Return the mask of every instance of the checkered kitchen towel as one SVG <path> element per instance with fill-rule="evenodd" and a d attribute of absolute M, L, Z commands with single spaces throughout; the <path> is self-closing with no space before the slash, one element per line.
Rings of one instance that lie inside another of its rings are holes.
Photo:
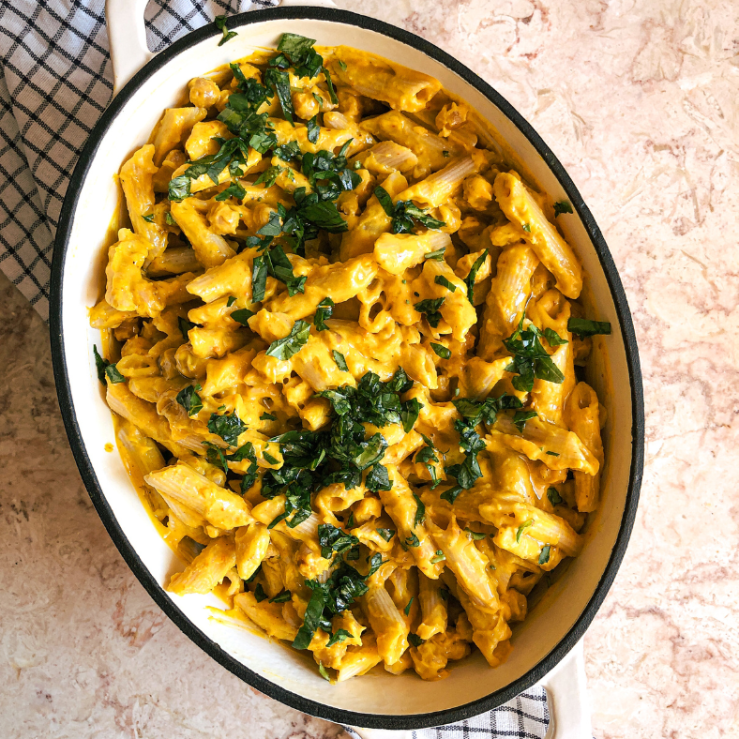
<path fill-rule="evenodd" d="M 104 14 L 104 0 L 0 0 L 0 267 L 46 320 L 47 316 L 53 240 L 67 186 L 81 147 L 112 96 L 113 84 Z M 460 724 L 416 732 L 417 739 L 452 739 L 474 735 L 483 739 L 499 737 L 536 739 L 545 735 L 549 721 L 544 689 L 536 687 L 496 710 Z M 215 15 L 277 5 L 278 0 L 151 0 L 145 15 L 149 47 L 158 51 L 183 34 L 212 21 Z"/>

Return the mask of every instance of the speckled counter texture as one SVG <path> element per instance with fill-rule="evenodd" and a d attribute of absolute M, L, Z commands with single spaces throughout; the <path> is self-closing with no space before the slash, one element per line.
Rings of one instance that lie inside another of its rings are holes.
<path fill-rule="evenodd" d="M 531 121 L 568 169 L 603 230 L 620 271 L 634 315 L 644 370 L 647 418 L 647 461 L 641 504 L 631 544 L 616 582 L 584 642 L 595 736 L 599 739 L 739 737 L 739 587 L 738 583 L 739 353 L 739 106 L 739 28 L 735 4 L 726 1 L 466 0 L 338 0 L 338 5 L 394 23 L 436 43 L 487 79 Z M 129 571 L 110 541 L 85 492 L 67 444 L 53 388 L 47 328 L 5 278 L 0 278 L 0 522 L 0 723 L 5 737 L 236 739 L 327 739 L 341 733 L 333 725 L 307 718 L 253 691 L 208 658 L 167 621 Z"/>

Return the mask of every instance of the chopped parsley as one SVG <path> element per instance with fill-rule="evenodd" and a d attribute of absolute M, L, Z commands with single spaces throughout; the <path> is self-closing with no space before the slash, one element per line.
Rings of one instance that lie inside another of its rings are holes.
<path fill-rule="evenodd" d="M 579 337 L 584 338 L 596 335 L 611 335 L 611 324 L 608 322 L 601 322 L 578 318 L 570 318 L 568 321 L 568 330 Z"/>
<path fill-rule="evenodd" d="M 554 213 L 555 217 L 556 217 L 562 214 L 572 214 L 573 210 L 572 205 L 568 201 L 562 200 L 564 201 L 558 201 L 554 203 Z"/>
<path fill-rule="evenodd" d="M 443 345 L 437 343 L 431 342 L 431 347 L 438 356 L 443 359 L 449 359 L 452 355 L 451 351 Z"/>
<path fill-rule="evenodd" d="M 190 417 L 197 415 L 203 407 L 203 404 L 201 399 L 193 386 L 188 386 L 184 388 L 177 394 L 176 399 L 177 403 L 185 409 Z"/>
<path fill-rule="evenodd" d="M 286 360 L 298 353 L 307 342 L 310 335 L 310 324 L 299 319 L 293 326 L 288 336 L 282 339 L 278 339 L 271 344 L 265 353 L 280 360 Z"/>
<path fill-rule="evenodd" d="M 388 217 L 392 218 L 391 229 L 392 233 L 411 233 L 416 227 L 417 223 L 429 229 L 437 230 L 445 226 L 445 222 L 434 218 L 427 214 L 425 210 L 418 207 L 410 200 L 393 203 L 391 196 L 382 186 L 376 186 L 374 193 Z"/>
<path fill-rule="evenodd" d="M 219 15 L 215 17 L 214 22 L 218 30 L 222 31 L 222 37 L 218 43 L 219 47 L 238 35 L 235 31 L 228 31 L 226 25 L 227 19 L 227 15 Z"/>

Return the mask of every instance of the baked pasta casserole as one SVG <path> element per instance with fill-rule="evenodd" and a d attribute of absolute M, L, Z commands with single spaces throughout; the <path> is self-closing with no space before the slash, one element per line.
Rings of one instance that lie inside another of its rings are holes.
<path fill-rule="evenodd" d="M 398 675 L 409 668 L 428 681 L 446 677 L 448 664 L 478 650 L 493 668 L 510 653 L 511 624 L 526 618 L 528 596 L 544 575 L 580 551 L 586 515 L 598 506 L 604 414 L 595 391 L 582 379 L 595 334 L 610 333 L 610 325 L 587 318 L 577 301 L 584 283 L 581 265 L 557 225 L 573 211 L 568 201 L 553 202 L 518 171 L 481 115 L 431 77 L 351 47 L 314 48 L 314 40 L 286 32 L 275 50 L 261 50 L 190 82 L 178 106 L 166 109 L 146 144 L 130 155 L 119 173 L 126 208 L 116 242 L 109 247 L 104 298 L 90 311 L 91 326 L 102 331 L 102 349 L 94 352 L 124 463 L 162 536 L 186 564 L 165 586 L 175 596 L 215 593 L 251 629 L 311 653 L 322 676 L 335 683 L 378 667 Z"/>

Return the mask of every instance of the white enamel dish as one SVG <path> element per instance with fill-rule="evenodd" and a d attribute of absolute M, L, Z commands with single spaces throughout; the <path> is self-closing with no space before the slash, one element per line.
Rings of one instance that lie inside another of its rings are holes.
<path fill-rule="evenodd" d="M 108 12 L 117 81 L 127 81 L 95 127 L 77 165 L 65 199 L 54 250 L 51 317 L 53 361 L 59 399 L 72 449 L 87 489 L 114 542 L 138 579 L 179 628 L 219 663 L 262 692 L 304 712 L 345 724 L 384 729 L 411 729 L 450 723 L 501 705 L 551 672 L 581 638 L 609 590 L 625 550 L 635 516 L 642 471 L 644 419 L 638 352 L 627 301 L 611 255 L 592 216 L 561 164 L 532 128 L 492 87 L 438 48 L 405 31 L 356 14 L 322 7 L 283 7 L 233 16 L 228 26 L 239 34 L 223 47 L 216 46 L 220 33 L 212 25 L 190 33 L 153 58 L 144 48 L 142 0 L 109 0 Z M 588 379 L 607 408 L 606 456 L 601 507 L 588 524 L 585 548 L 579 557 L 571 561 L 514 633 L 512 654 L 503 666 L 492 670 L 478 653 L 453 666 L 449 679 L 429 684 L 411 673 L 397 677 L 381 671 L 331 687 L 319 676 L 312 658 L 211 618 L 206 605 L 220 606 L 213 596 L 173 596 L 162 589 L 170 574 L 183 566 L 158 535 L 127 476 L 118 454 L 105 452 L 106 443 L 115 444 L 113 424 L 95 370 L 92 349 L 100 334 L 88 326 L 88 310 L 99 298 L 105 236 L 118 201 L 114 175 L 132 151 L 144 144 L 164 108 L 174 104 L 189 79 L 250 52 L 255 46 L 274 46 L 285 30 L 316 38 L 319 45 L 343 44 L 370 51 L 432 75 L 489 119 L 542 188 L 556 199 L 570 200 L 576 213 L 559 219 L 566 237 L 581 258 L 588 277 L 592 317 L 612 322 L 613 334 L 605 340 L 607 363 L 591 369 Z"/>

